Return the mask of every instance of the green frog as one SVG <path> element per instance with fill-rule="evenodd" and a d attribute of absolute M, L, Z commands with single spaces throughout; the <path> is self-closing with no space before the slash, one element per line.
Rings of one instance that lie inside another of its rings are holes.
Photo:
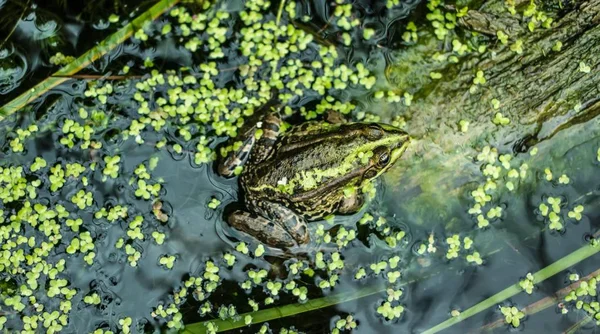
<path fill-rule="evenodd" d="M 407 133 L 393 126 L 379 123 L 350 123 L 306 122 L 282 131 L 283 122 L 278 111 L 272 109 L 258 121 L 245 123 L 238 137 L 236 147 L 218 165 L 218 173 L 227 178 L 239 173 L 239 182 L 244 194 L 245 211 L 237 210 L 228 216 L 228 223 L 235 228 L 244 232 L 273 247 L 286 248 L 303 245 L 310 241 L 307 222 L 321 219 L 331 214 L 351 214 L 360 210 L 366 200 L 360 190 L 362 182 L 376 178 L 390 168 L 406 149 L 410 139 Z"/>

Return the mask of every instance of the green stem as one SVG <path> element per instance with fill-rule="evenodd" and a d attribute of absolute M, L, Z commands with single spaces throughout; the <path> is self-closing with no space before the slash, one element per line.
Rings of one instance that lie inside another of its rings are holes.
<path fill-rule="evenodd" d="M 423 332 L 423 334 L 431 334 L 439 332 L 470 317 L 479 313 L 508 299 L 523 291 L 517 282 L 515 284 L 505 289 L 483 301 L 462 312 L 459 316 L 450 318 L 443 322 Z M 600 247 L 594 247 L 588 244 L 535 273 L 533 283 L 537 284 L 595 254 L 600 251 Z"/>
<path fill-rule="evenodd" d="M 578 333 L 581 328 L 582 327 L 589 323 L 592 319 L 593 318 L 588 315 L 585 316 L 585 317 L 573 325 L 564 332 L 562 333 L 567 334 L 574 334 Z"/>
<path fill-rule="evenodd" d="M 346 293 L 342 293 L 322 298 L 307 301 L 306 303 L 298 303 L 248 313 L 240 314 L 240 320 L 235 321 L 230 319 L 224 320 L 215 320 L 202 322 L 186 325 L 183 334 L 189 334 L 206 333 L 206 323 L 212 322 L 218 326 L 218 332 L 230 330 L 246 326 L 244 319 L 247 315 L 252 316 L 252 324 L 260 323 L 303 313 L 358 299 L 384 291 L 380 286 L 376 286 Z"/>
<path fill-rule="evenodd" d="M 161 0 L 142 14 L 98 44 L 93 48 L 89 50 L 72 62 L 60 69 L 51 76 L 47 78 L 0 108 L 0 120 L 7 116 L 16 112 L 32 101 L 39 97 L 51 89 L 70 79 L 69 76 L 73 75 L 89 65 L 89 64 L 103 56 L 130 37 L 133 33 L 141 28 L 146 21 L 154 20 L 170 8 L 179 2 L 179 0 Z"/>
<path fill-rule="evenodd" d="M 282 15 L 286 0 L 280 0 L 280 6 L 278 10 L 278 13 L 276 19 L 276 25 L 279 25 Z"/>
<path fill-rule="evenodd" d="M 554 295 L 546 297 L 531 304 L 526 307 L 521 311 L 527 315 L 531 315 L 535 314 L 555 305 L 559 302 L 572 291 L 574 291 L 578 289 L 582 282 L 587 281 L 594 277 L 600 275 L 600 269 L 598 269 L 593 272 L 582 278 L 578 281 L 573 283 L 570 285 L 555 292 Z M 478 332 L 481 333 L 492 330 L 499 327 L 504 325 L 506 323 L 503 316 L 496 320 L 480 328 Z"/>

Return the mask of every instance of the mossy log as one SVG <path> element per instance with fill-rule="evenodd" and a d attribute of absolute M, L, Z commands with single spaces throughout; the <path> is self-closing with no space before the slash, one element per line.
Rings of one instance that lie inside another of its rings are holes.
<path fill-rule="evenodd" d="M 598 116 L 600 108 L 600 0 L 593 0 L 571 3 L 564 8 L 549 13 L 554 21 L 550 28 L 537 28 L 530 32 L 522 15 L 512 15 L 506 10 L 504 1 L 486 1 L 457 21 L 457 36 L 466 31 L 475 32 L 488 38 L 487 51 L 466 53 L 455 63 L 433 61 L 432 56 L 437 52 L 451 51 L 448 41 L 440 41 L 432 34 L 420 34 L 418 45 L 399 51 L 392 57 L 394 63 L 385 70 L 388 81 L 396 90 L 411 92 L 415 97 L 411 106 L 402 106 L 400 112 L 406 118 L 406 129 L 417 139 L 388 180 L 389 188 L 411 204 L 404 204 L 405 214 L 423 223 L 432 218 L 450 218 L 452 212 L 469 201 L 465 187 L 485 179 L 481 172 L 482 165 L 474 163 L 474 159 L 483 146 L 489 145 L 496 148 L 502 153 L 522 158 L 535 145 L 548 155 L 534 158 L 541 164 L 549 164 L 569 149 L 598 136 Z M 511 123 L 501 126 L 492 122 L 498 112 L 509 119 Z M 486 79 L 484 84 L 474 85 L 473 81 L 478 71 L 483 71 Z M 559 142 L 554 138 L 577 125 L 581 127 Z M 509 43 L 503 44 L 496 38 L 498 29 L 509 35 Z M 431 70 L 443 74 L 442 79 L 434 80 L 427 75 Z M 512 45 L 518 40 L 522 40 L 522 51 L 517 53 Z M 459 124 L 461 120 L 469 122 L 469 130 L 462 132 Z M 528 1 L 515 4 L 518 9 L 528 4 Z M 492 99 L 498 99 L 499 105 L 493 106 Z M 562 48 L 553 48 L 558 42 L 562 43 Z M 439 210 L 430 210 L 435 205 Z"/>

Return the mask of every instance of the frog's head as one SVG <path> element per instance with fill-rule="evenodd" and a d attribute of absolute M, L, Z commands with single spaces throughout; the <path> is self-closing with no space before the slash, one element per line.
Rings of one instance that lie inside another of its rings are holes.
<path fill-rule="evenodd" d="M 368 140 L 358 147 L 359 152 L 373 152 L 371 156 L 363 174 L 363 180 L 367 179 L 372 180 L 378 177 L 390 168 L 401 156 L 407 148 L 411 139 L 407 133 L 396 127 L 387 124 L 377 123 L 371 123 L 369 124 L 364 124 L 364 130 L 365 136 Z"/>

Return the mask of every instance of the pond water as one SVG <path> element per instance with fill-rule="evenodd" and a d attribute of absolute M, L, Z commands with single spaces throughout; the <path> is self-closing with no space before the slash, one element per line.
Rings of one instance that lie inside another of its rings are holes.
<path fill-rule="evenodd" d="M 432 1 L 199 1 L 177 5 L 174 0 L 139 5 L 132 1 L 96 2 L 80 7 L 61 1 L 38 2 L 0 1 L 3 20 L 0 50 L 0 96 L 1 112 L 0 169 L 0 331 L 84 333 L 172 332 L 199 333 L 221 331 L 252 333 L 263 332 L 449 333 L 522 331 L 527 333 L 596 332 L 600 308 L 595 294 L 596 276 L 600 274 L 595 240 L 600 216 L 600 126 L 595 118 L 567 128 L 523 153 L 512 151 L 528 125 L 494 120 L 469 119 L 471 130 L 440 122 L 433 133 L 410 108 L 428 96 L 422 82 L 392 81 L 389 72 L 405 54 L 433 58 L 418 42 L 442 33 L 434 23 L 444 21 L 448 35 L 462 37 L 468 53 L 480 52 L 471 42 L 482 36 L 464 35 L 453 25 L 460 10 Z M 232 151 L 232 141 L 246 118 L 274 99 L 279 100 L 286 123 L 325 122 L 331 109 L 348 121 L 390 123 L 414 135 L 411 145 L 394 167 L 377 180 L 350 191 L 362 192 L 370 200 L 359 212 L 310 223 L 311 244 L 287 251 L 272 248 L 228 226 L 226 216 L 243 202 L 237 179 L 217 175 L 214 162 L 223 151 Z M 63 81 L 31 101 L 21 96 L 41 92 L 37 85 L 63 66 L 79 63 L 77 57 L 89 50 L 100 55 L 91 65 L 84 62 Z M 438 46 L 446 64 L 464 59 L 449 38 Z M 577 296 L 565 301 L 565 295 L 579 286 Z M 514 307 L 511 320 L 500 307 Z M 131 31 L 124 41 L 109 37 Z M 135 21 L 145 13 L 157 19 Z M 436 75 L 426 70 L 422 75 L 431 81 Z M 528 294 L 529 274 L 534 286 Z"/>

